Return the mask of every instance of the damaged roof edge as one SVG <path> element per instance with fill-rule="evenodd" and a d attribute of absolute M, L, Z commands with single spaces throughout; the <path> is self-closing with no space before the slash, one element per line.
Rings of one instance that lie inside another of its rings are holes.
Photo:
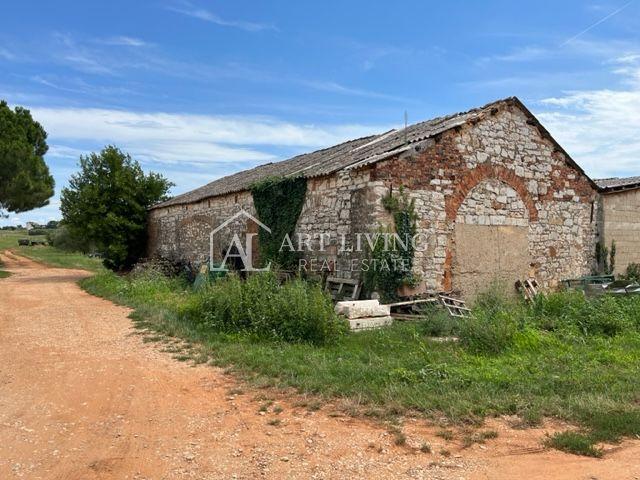
<path fill-rule="evenodd" d="M 634 176 L 632 177 L 614 177 L 594 180 L 599 187 L 600 193 L 612 193 L 631 190 L 640 189 L 640 176 Z"/>
<path fill-rule="evenodd" d="M 595 190 L 601 189 L 570 156 L 523 103 L 516 97 L 507 97 L 467 111 L 435 118 L 400 129 L 350 140 L 336 145 L 273 163 L 264 164 L 220 178 L 203 186 L 152 206 L 150 210 L 161 208 L 188 204 L 224 195 L 248 190 L 255 181 L 272 176 L 286 177 L 294 175 L 303 175 L 308 178 L 330 175 L 340 170 L 360 168 L 398 155 L 416 145 L 476 119 L 484 112 L 501 105 L 514 105 L 523 112 L 544 138 L 548 139 L 558 151 L 562 153 L 570 166 L 586 177 Z"/>

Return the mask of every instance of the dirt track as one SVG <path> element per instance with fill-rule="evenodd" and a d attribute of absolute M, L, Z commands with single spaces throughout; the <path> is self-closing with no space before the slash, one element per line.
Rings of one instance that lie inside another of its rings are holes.
<path fill-rule="evenodd" d="M 242 386 L 244 394 L 229 394 L 238 384 L 219 369 L 178 362 L 156 344 L 144 343 L 131 327 L 127 309 L 84 293 L 75 283 L 86 272 L 48 268 L 5 252 L 3 259 L 12 276 L 0 281 L 0 479 L 86 479 L 351 478 L 544 479 L 640 479 L 640 441 L 628 441 L 614 448 L 601 460 L 583 458 L 539 448 L 545 430 L 512 430 L 505 420 L 491 421 L 489 426 L 499 432 L 498 439 L 466 449 L 435 436 L 436 429 L 416 420 L 406 422 L 407 446 L 396 446 L 385 428 L 362 420 L 333 416 L 330 405 L 315 413 L 295 404 L 295 398 L 276 398 L 283 412 L 260 414 L 257 395 L 265 393 Z M 417 449 L 423 441 L 431 443 L 433 453 L 422 453 Z M 452 452 L 447 458 L 440 453 L 442 448 Z M 281 425 L 267 424 L 277 417 Z"/>

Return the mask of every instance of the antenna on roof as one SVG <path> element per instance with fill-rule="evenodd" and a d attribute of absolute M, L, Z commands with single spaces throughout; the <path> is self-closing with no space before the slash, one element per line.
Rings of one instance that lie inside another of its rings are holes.
<path fill-rule="evenodd" d="M 408 114 L 406 110 L 405 109 L 404 116 L 404 139 L 405 145 L 407 142 L 407 132 L 408 118 Z"/>

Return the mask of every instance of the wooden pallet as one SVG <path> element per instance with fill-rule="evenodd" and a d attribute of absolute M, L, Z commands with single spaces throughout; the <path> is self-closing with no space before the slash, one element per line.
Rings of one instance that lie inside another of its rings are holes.
<path fill-rule="evenodd" d="M 356 280 L 334 277 L 327 277 L 325 285 L 325 290 L 328 291 L 334 301 L 338 301 L 344 299 L 358 300 L 360 295 L 361 288 L 361 284 Z"/>
<path fill-rule="evenodd" d="M 516 290 L 522 294 L 527 301 L 532 301 L 538 295 L 539 291 L 538 292 L 539 287 L 535 279 L 527 279 L 523 281 L 520 280 L 516 281 L 515 286 Z"/>
<path fill-rule="evenodd" d="M 446 309 L 450 315 L 454 317 L 465 318 L 473 318 L 472 312 L 466 305 L 466 303 L 462 300 L 447 296 L 443 294 L 439 294 L 438 298 L 440 302 Z"/>

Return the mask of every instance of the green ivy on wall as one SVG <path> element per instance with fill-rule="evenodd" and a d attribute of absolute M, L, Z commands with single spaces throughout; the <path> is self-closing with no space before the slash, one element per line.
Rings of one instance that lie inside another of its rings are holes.
<path fill-rule="evenodd" d="M 380 295 L 382 302 L 388 302 L 398 299 L 398 289 L 404 285 L 414 286 L 419 279 L 412 273 L 415 253 L 412 240 L 417 230 L 416 223 L 417 217 L 414 200 L 410 200 L 402 187 L 395 197 L 392 192 L 382 199 L 382 203 L 386 210 L 392 214 L 394 222 L 394 229 L 380 230 L 381 234 L 391 235 L 395 233 L 403 244 L 396 243 L 396 248 L 385 248 L 385 242 L 379 238 L 370 254 L 369 268 L 364 275 L 364 288 L 369 292 L 377 291 Z"/>
<path fill-rule="evenodd" d="M 259 220 L 271 229 L 271 233 L 261 229 L 258 236 L 259 242 L 260 258 L 264 265 L 270 261 L 281 267 L 286 269 L 294 267 L 298 260 L 298 254 L 287 248 L 279 250 L 286 235 L 292 235 L 301 212 L 306 194 L 307 183 L 305 178 L 301 177 L 290 178 L 270 177 L 252 185 L 250 189 L 252 194 L 254 204 Z"/>

